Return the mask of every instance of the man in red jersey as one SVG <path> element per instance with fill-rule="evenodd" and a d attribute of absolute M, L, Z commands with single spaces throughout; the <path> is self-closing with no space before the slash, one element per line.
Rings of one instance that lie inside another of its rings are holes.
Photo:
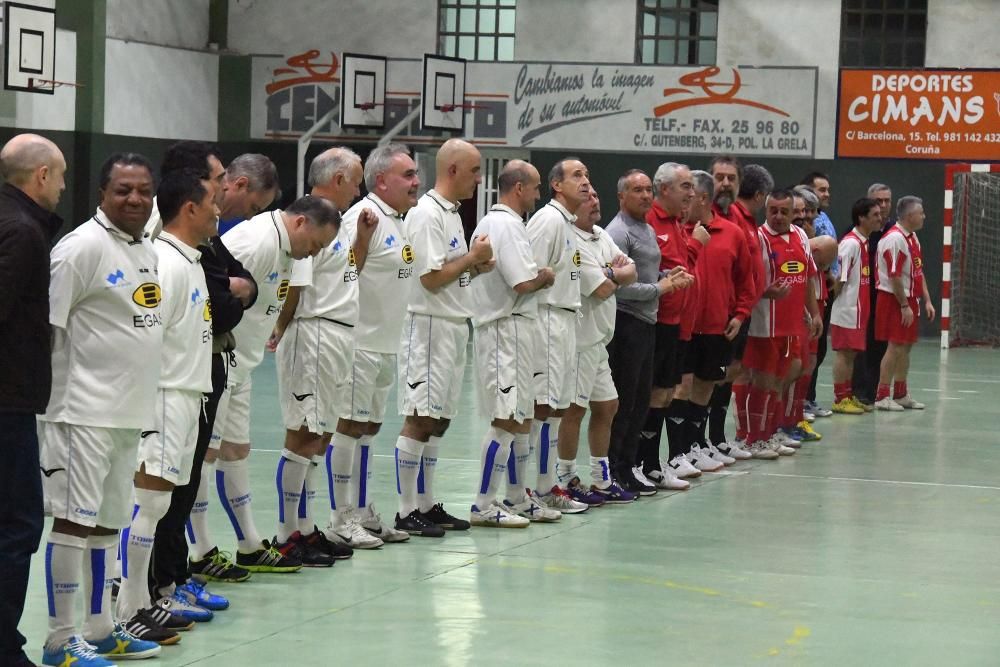
<path fill-rule="evenodd" d="M 932 322 L 936 316 L 922 271 L 923 262 L 920 244 L 915 233 L 923 227 L 925 216 L 921 198 L 906 195 L 898 201 L 896 211 L 898 222 L 883 235 L 878 245 L 878 263 L 876 317 L 876 339 L 888 342 L 888 348 L 882 360 L 875 407 L 880 410 L 897 411 L 904 409 L 923 409 L 925 405 L 914 400 L 908 395 L 907 380 L 910 350 L 918 337 L 919 298 L 923 298 L 927 317 Z M 889 395 L 890 382 L 894 393 Z"/>

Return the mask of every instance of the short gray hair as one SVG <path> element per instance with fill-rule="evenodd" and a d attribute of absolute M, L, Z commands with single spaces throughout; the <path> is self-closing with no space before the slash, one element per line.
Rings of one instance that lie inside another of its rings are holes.
<path fill-rule="evenodd" d="M 674 162 L 667 162 L 660 165 L 654 174 L 653 181 L 654 188 L 658 191 L 661 185 L 672 183 L 676 177 L 677 171 L 683 168 L 687 168 L 686 165 Z"/>
<path fill-rule="evenodd" d="M 794 194 L 804 200 L 807 209 L 819 210 L 819 200 L 815 192 L 811 187 L 804 185 L 798 185 L 793 188 Z"/>
<path fill-rule="evenodd" d="M 867 191 L 868 196 L 870 197 L 877 192 L 885 190 L 891 192 L 891 188 L 887 185 L 882 183 L 874 183 L 870 185 Z"/>
<path fill-rule="evenodd" d="M 627 182 L 630 177 L 638 174 L 647 175 L 641 169 L 633 168 L 625 172 L 617 181 L 617 193 L 621 194 L 625 192 Z"/>
<path fill-rule="evenodd" d="M 714 199 L 714 179 L 710 173 L 702 170 L 693 170 L 691 174 L 695 191 L 700 193 L 707 194 L 710 200 Z"/>
<path fill-rule="evenodd" d="M 914 196 L 903 196 L 898 201 L 896 207 L 896 215 L 897 219 L 902 219 L 914 209 L 918 205 L 922 206 L 923 202 L 921 198 Z"/>
<path fill-rule="evenodd" d="M 244 176 L 248 179 L 248 190 L 258 192 L 276 191 L 275 200 L 281 197 L 277 169 L 273 162 L 266 156 L 261 154 L 247 153 L 235 157 L 226 169 L 227 176 L 231 181 Z"/>
<path fill-rule="evenodd" d="M 373 192 L 376 186 L 378 175 L 387 171 L 391 166 L 393 159 L 399 155 L 411 155 L 411 152 L 407 146 L 401 143 L 390 143 L 383 146 L 379 146 L 372 150 L 365 162 L 364 169 L 364 180 L 366 188 L 369 192 Z"/>
<path fill-rule="evenodd" d="M 361 159 L 356 153 L 344 147 L 337 147 L 327 150 L 315 157 L 311 163 L 308 178 L 308 183 L 311 188 L 328 184 L 338 173 L 346 174 L 351 167 L 356 164 L 360 165 Z"/>
<path fill-rule="evenodd" d="M 761 165 L 757 164 L 749 164 L 744 167 L 743 177 L 740 181 L 740 186 L 738 196 L 744 199 L 750 199 L 759 193 L 768 193 L 775 189 L 773 177 L 767 169 Z"/>

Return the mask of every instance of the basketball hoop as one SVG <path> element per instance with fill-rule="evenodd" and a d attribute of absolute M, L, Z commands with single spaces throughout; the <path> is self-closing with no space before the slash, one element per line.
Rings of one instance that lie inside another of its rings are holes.
<path fill-rule="evenodd" d="M 53 90 L 58 87 L 67 86 L 78 88 L 84 87 L 84 84 L 74 82 L 53 80 L 33 78 L 28 78 L 28 88 L 34 90 Z"/>

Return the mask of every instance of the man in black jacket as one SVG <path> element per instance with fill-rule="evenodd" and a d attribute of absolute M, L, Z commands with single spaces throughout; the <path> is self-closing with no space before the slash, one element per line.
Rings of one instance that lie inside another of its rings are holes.
<path fill-rule="evenodd" d="M 31 556 L 37 550 L 43 526 L 43 504 L 35 414 L 45 413 L 51 388 L 51 332 L 49 322 L 49 250 L 63 221 L 53 213 L 64 188 L 65 159 L 53 142 L 34 134 L 20 134 L 9 141 L 0 152 L 0 168 L 5 182 L 0 189 L 0 300 L 0 386 L 0 508 L 0 553 L 4 553 L 5 567 L 0 570 L 0 665 L 32 665 L 22 650 L 25 639 L 17 630 L 24 604 Z"/>

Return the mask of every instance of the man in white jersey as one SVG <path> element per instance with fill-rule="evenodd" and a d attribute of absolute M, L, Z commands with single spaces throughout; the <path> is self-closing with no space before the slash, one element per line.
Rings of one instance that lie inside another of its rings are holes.
<path fill-rule="evenodd" d="M 572 399 L 577 311 L 581 306 L 579 280 L 580 257 L 577 252 L 577 237 L 573 230 L 576 209 L 590 196 L 591 187 L 587 168 L 579 159 L 568 157 L 557 162 L 550 171 L 548 181 L 553 198 L 535 213 L 527 223 L 527 230 L 536 264 L 551 267 L 555 274 L 554 286 L 538 294 L 538 342 L 536 346 L 535 379 L 536 390 L 534 420 L 531 425 L 530 446 L 538 452 L 538 476 L 535 488 L 535 496 L 548 507 L 566 513 L 583 512 L 587 506 L 570 498 L 554 481 L 560 421 Z M 525 502 L 523 498 L 509 498 L 514 503 Z"/>
<path fill-rule="evenodd" d="M 614 295 L 619 287 L 634 283 L 637 278 L 636 265 L 618 247 L 607 232 L 596 225 L 601 215 L 599 199 L 594 191 L 578 209 L 573 231 L 580 256 L 581 316 L 576 323 L 576 351 L 571 375 L 573 391 L 571 403 L 562 420 L 559 431 L 560 462 L 557 472 L 561 489 L 567 490 L 570 485 L 581 486 L 575 466 L 582 420 L 589 407 L 591 413 L 588 426 L 591 484 L 589 489 L 605 503 L 626 504 L 637 500 L 638 494 L 624 489 L 612 477 L 608 455 L 612 421 L 618 409 L 618 395 L 611 372 L 607 347 L 614 335 L 617 307 Z"/>
<path fill-rule="evenodd" d="M 484 236 L 474 240 L 471 247 L 466 244 L 458 203 L 471 197 L 480 181 L 480 153 L 474 146 L 463 140 L 449 139 L 437 152 L 435 187 L 426 193 L 408 213 L 403 232 L 415 252 L 414 266 L 418 279 L 413 286 L 401 336 L 398 376 L 398 403 L 404 422 L 395 451 L 399 505 L 395 528 L 414 535 L 443 538 L 444 530 L 467 530 L 470 524 L 449 514 L 435 498 L 433 487 L 439 444 L 457 410 L 464 370 L 468 337 L 468 319 L 472 314 L 470 285 L 473 277 L 493 268 L 492 251 L 489 238 Z"/>
<path fill-rule="evenodd" d="M 202 408 L 203 393 L 211 391 L 211 366 L 212 326 L 208 290 L 198 248 L 215 235 L 218 215 L 214 189 L 202 171 L 183 169 L 170 172 L 158 188 L 157 198 L 164 225 L 153 245 L 159 260 L 158 273 L 162 294 L 160 313 L 163 329 L 162 367 L 154 409 L 141 436 L 134 482 L 136 500 L 130 526 L 123 531 L 121 540 L 122 582 L 118 596 L 116 614 L 130 633 L 141 639 L 160 642 L 176 637 L 176 633 L 162 626 L 147 609 L 150 605 L 148 573 L 156 525 L 169 508 L 173 487 L 188 483 L 196 444 L 199 414 Z M 193 608 L 193 620 L 211 620 L 212 611 Z M 170 597 L 180 594 L 170 590 Z"/>
<path fill-rule="evenodd" d="M 332 547 L 311 518 L 311 501 L 314 494 L 314 470 L 323 463 L 323 456 L 332 435 L 337 402 L 343 401 L 344 390 L 353 362 L 356 325 L 358 321 L 358 272 L 352 243 L 367 246 L 377 220 L 367 209 L 355 229 L 356 238 L 347 232 L 343 223 L 333 244 L 314 257 L 297 261 L 293 267 L 290 290 L 268 345 L 269 349 L 276 347 L 280 403 L 286 431 L 285 448 L 279 460 L 276 478 L 279 505 L 277 547 L 282 550 L 289 541 L 295 542 L 304 566 L 328 566 L 333 564 Z M 341 147 L 325 150 L 312 161 L 309 176 L 312 196 L 325 198 L 344 212 L 358 195 L 363 173 L 361 160 L 354 152 Z M 357 548 L 376 548 L 382 543 L 358 526 L 356 532 L 332 537 Z"/>
<path fill-rule="evenodd" d="M 527 492 L 527 499 L 519 504 L 497 502 L 497 490 L 507 468 L 512 468 L 508 480 L 510 495 L 520 497 L 525 494 L 522 482 L 529 454 L 528 438 L 534 403 L 534 343 L 537 308 L 534 293 L 550 286 L 555 279 L 551 268 L 536 266 L 524 224 L 524 214 L 533 208 L 539 197 L 540 176 L 533 166 L 521 160 L 512 160 L 505 165 L 498 178 L 499 200 L 479 223 L 472 237 L 488 236 L 495 250 L 496 270 L 477 279 L 472 285 L 475 365 L 480 412 L 491 420 L 480 451 L 481 474 L 477 499 L 471 510 L 472 525 L 492 527 L 526 527 L 530 521 L 555 521 L 561 517 L 560 512 L 543 507 Z"/>
<path fill-rule="evenodd" d="M 99 182 L 100 204 L 94 216 L 63 238 L 51 252 L 49 320 L 54 334 L 52 351 L 53 385 L 47 412 L 39 418 L 40 459 L 46 503 L 54 519 L 46 547 L 45 570 L 49 632 L 45 642 L 43 665 L 112 665 L 93 651 L 112 655 L 123 643 L 129 658 L 157 654 L 156 644 L 139 640 L 114 625 L 110 601 L 113 566 L 118 548 L 118 531 L 129 525 L 132 507 L 132 484 L 140 435 L 154 411 L 163 333 L 156 253 L 142 230 L 152 208 L 153 186 L 152 169 L 146 157 L 121 152 L 110 157 L 101 168 Z M 74 617 L 82 582 L 86 613 L 81 637 Z"/>
<path fill-rule="evenodd" d="M 347 385 L 338 402 L 339 415 L 333 440 L 326 451 L 326 466 L 332 517 L 325 533 L 332 539 L 350 537 L 353 545 L 364 536 L 355 537 L 359 525 L 380 542 L 402 542 L 409 539 L 409 534 L 398 530 L 383 520 L 368 497 L 373 476 L 373 440 L 379 431 L 385 415 L 388 395 L 396 377 L 396 357 L 413 274 L 414 251 L 403 234 L 403 215 L 415 204 L 420 183 L 416 166 L 406 146 L 392 143 L 374 149 L 365 161 L 364 178 L 368 194 L 347 211 L 342 221 L 342 232 L 356 239 L 353 247 L 358 279 L 359 322 L 355 328 L 355 351 Z M 366 244 L 359 242 L 357 231 L 365 211 L 375 216 L 378 223 Z"/>
<path fill-rule="evenodd" d="M 259 535 L 253 520 L 249 479 L 251 373 L 262 361 L 266 344 L 288 292 L 293 260 L 314 256 L 331 243 L 339 231 L 340 215 L 333 204 L 319 197 L 303 196 L 286 209 L 262 213 L 236 226 L 222 237 L 223 244 L 252 275 L 259 288 L 258 298 L 233 331 L 237 342 L 226 390 L 220 399 L 214 429 L 221 444 L 217 461 L 216 484 L 222 504 L 233 526 L 238 542 L 236 564 L 252 572 L 294 572 L 302 566 L 294 544 L 287 544 L 282 552 Z"/>

